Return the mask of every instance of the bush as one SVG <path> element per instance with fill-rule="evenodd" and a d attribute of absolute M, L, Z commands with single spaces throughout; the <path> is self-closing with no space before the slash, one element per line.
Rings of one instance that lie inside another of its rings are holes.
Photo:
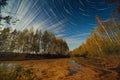
<path fill-rule="evenodd" d="M 14 64 L 9 63 L 11 64 L 9 64 L 5 63 L 7 64 L 2 64 L 4 63 L 0 64 L 0 80 L 16 80 L 18 76 L 18 73 L 21 71 L 22 67 L 18 65 Z"/>

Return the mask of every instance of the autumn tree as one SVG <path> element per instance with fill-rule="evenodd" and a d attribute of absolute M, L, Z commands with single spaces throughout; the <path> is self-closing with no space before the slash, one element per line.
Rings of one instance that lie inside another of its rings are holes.
<path fill-rule="evenodd" d="M 89 56 L 101 56 L 115 54 L 119 54 L 120 52 L 119 47 L 120 49 L 120 24 L 116 22 L 115 22 L 112 20 L 104 21 L 97 16 L 96 18 L 98 25 L 91 33 L 90 37 L 85 40 L 87 41 L 78 48 L 74 50 L 73 50 L 72 54 L 81 54 L 79 55 L 87 53 Z"/>
<path fill-rule="evenodd" d="M 9 42 L 9 38 L 10 34 L 9 36 L 10 30 L 10 28 L 7 28 L 3 29 L 0 35 L 0 49 L 2 52 L 10 50 L 9 49 L 9 45 L 8 47 L 9 43 L 8 40 Z"/>
<path fill-rule="evenodd" d="M 52 41 L 54 37 L 55 36 L 51 33 L 47 31 L 45 31 L 42 36 L 42 46 L 45 53 L 50 53 L 48 51 L 52 42 Z"/>
<path fill-rule="evenodd" d="M 48 31 L 46 31 L 43 33 L 39 30 L 34 31 L 33 28 L 29 29 L 30 30 L 26 29 L 22 31 L 18 31 L 16 30 L 10 31 L 13 29 L 7 28 L 3 28 L 5 29 L 1 30 L 0 37 L 0 51 L 3 52 L 15 52 L 24 54 L 25 53 L 29 53 L 34 54 L 32 53 L 43 54 L 41 53 L 50 54 L 55 54 L 68 55 L 69 49 L 67 43 L 65 42 L 66 41 L 60 38 L 56 38 L 54 34 Z"/>

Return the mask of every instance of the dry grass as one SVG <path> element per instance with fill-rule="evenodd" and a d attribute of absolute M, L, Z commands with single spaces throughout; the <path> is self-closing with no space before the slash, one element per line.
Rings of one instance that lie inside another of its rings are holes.
<path fill-rule="evenodd" d="M 4 61 L 0 62 L 2 65 L 2 63 L 6 64 L 10 64 L 11 63 L 15 65 L 11 67 L 11 69 L 6 66 L 8 65 L 0 66 L 0 80 L 119 80 L 118 77 L 118 73 L 116 71 L 108 69 L 108 68 L 115 69 L 118 65 L 119 64 L 115 63 L 117 61 L 112 61 L 117 65 L 110 65 L 110 63 L 106 61 L 103 62 L 106 58 L 102 60 L 98 59 L 90 59 L 78 58 L 80 59 L 75 58 L 75 61 L 79 61 L 80 64 L 78 64 L 75 62 L 69 59 L 57 59 L 35 60 L 17 61 Z M 9 70 L 11 73 L 7 73 Z M 103 66 L 101 65 L 106 64 Z M 5 78 L 7 79 L 2 79 Z M 9 75 L 11 74 L 11 76 Z"/>
<path fill-rule="evenodd" d="M 80 64 L 85 65 L 83 66 L 87 67 L 93 71 L 95 71 L 97 73 L 96 78 L 99 80 L 120 80 L 120 66 L 119 68 L 120 64 L 120 60 L 119 62 L 120 58 L 117 56 L 106 56 L 108 57 L 98 58 L 85 58 L 87 59 L 83 58 L 74 58 L 74 60 Z M 95 78 L 94 80 L 96 80 Z"/>

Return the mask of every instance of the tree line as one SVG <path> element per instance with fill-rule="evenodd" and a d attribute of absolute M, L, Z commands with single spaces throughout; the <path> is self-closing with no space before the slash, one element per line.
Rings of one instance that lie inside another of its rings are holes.
<path fill-rule="evenodd" d="M 91 34 L 89 38 L 87 38 L 85 43 L 84 43 L 79 47 L 72 52 L 72 54 L 77 56 L 81 55 L 79 56 L 83 55 L 96 56 L 110 55 L 113 54 L 120 54 L 120 24 L 115 21 L 116 20 L 111 20 L 105 21 L 105 22 L 101 20 L 97 15 L 96 18 L 96 19 L 99 25 L 92 31 L 91 30 Z"/>
<path fill-rule="evenodd" d="M 69 51 L 68 45 L 67 45 L 66 41 L 60 38 L 56 38 L 54 34 L 48 31 L 44 31 L 43 33 L 39 30 L 33 31 L 33 28 L 29 29 L 31 30 L 26 29 L 22 31 L 16 31 L 18 30 L 10 31 L 12 30 L 8 27 L 9 28 L 4 28 L 4 29 L 0 31 L 0 52 L 10 52 L 25 53 L 29 53 L 44 54 L 60 54 L 67 55 Z"/>

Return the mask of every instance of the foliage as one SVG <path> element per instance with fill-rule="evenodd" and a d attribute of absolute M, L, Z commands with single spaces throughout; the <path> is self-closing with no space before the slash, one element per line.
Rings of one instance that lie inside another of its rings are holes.
<path fill-rule="evenodd" d="M 69 50 L 67 43 L 62 39 L 59 38 L 59 39 L 55 37 L 55 35 L 48 31 L 45 31 L 43 34 L 42 32 L 37 30 L 37 31 L 34 32 L 34 31 L 26 29 L 22 31 L 16 31 L 18 30 L 11 31 L 10 28 L 3 28 L 5 29 L 1 30 L 0 37 L 0 52 L 9 52 L 24 53 L 30 53 L 45 54 L 64 54 L 62 55 L 68 54 Z"/>
<path fill-rule="evenodd" d="M 97 16 L 96 19 L 99 25 L 99 26 L 94 29 L 91 33 L 91 36 L 90 37 L 86 39 L 86 43 L 81 45 L 80 47 L 74 50 L 73 50 L 72 54 L 74 55 L 78 54 L 76 55 L 80 54 L 80 55 L 88 53 L 87 54 L 90 56 L 101 56 L 105 55 L 118 54 L 116 55 L 120 54 L 120 25 L 114 21 L 112 20 L 111 20 L 104 22 Z"/>

